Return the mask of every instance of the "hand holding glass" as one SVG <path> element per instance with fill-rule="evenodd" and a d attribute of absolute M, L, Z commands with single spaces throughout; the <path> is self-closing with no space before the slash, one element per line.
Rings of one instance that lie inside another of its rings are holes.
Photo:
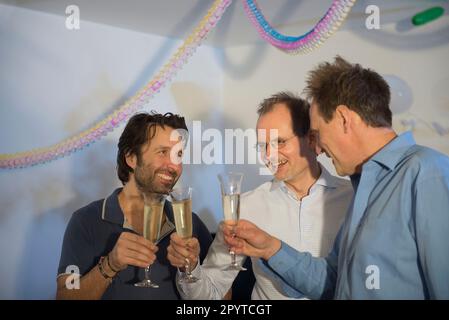
<path fill-rule="evenodd" d="M 241 185 L 243 177 L 243 173 L 234 173 L 230 172 L 230 173 L 218 175 L 220 183 L 222 197 L 222 201 L 224 217 L 224 223 L 231 226 L 236 225 L 239 219 L 240 213 L 240 199 Z M 239 270 L 244 271 L 247 269 L 237 264 L 235 254 L 233 251 L 230 251 L 231 259 L 231 264 L 224 270 Z"/>
<path fill-rule="evenodd" d="M 164 205 L 165 201 L 165 196 L 158 194 L 147 194 L 143 193 L 144 202 L 143 231 L 143 236 L 152 243 L 156 244 L 158 239 L 159 239 L 163 214 Z M 145 268 L 145 275 L 144 279 L 140 282 L 133 284 L 138 287 L 153 288 L 159 288 L 159 285 L 150 280 L 151 265 Z"/>
<path fill-rule="evenodd" d="M 192 193 L 193 189 L 189 187 L 183 188 L 177 188 L 173 189 L 171 193 L 174 216 L 177 234 L 184 239 L 190 239 L 192 236 Z M 186 271 L 184 276 L 179 279 L 180 282 L 192 283 L 200 280 L 191 274 L 191 269 L 190 260 L 187 258 L 185 258 L 186 263 L 185 268 Z"/>

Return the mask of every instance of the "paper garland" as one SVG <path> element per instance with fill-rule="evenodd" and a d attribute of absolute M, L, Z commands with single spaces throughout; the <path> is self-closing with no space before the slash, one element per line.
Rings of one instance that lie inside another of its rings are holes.
<path fill-rule="evenodd" d="M 310 31 L 303 35 L 295 37 L 287 36 L 283 35 L 278 32 L 266 21 L 255 0 L 242 0 L 246 14 L 262 38 L 277 48 L 289 54 L 302 54 L 307 53 L 317 48 L 339 28 L 346 18 L 356 0 L 334 0 L 331 6 L 320 20 Z"/>
<path fill-rule="evenodd" d="M 64 156 L 81 149 L 95 142 L 110 132 L 121 123 L 129 119 L 134 113 L 140 109 L 163 87 L 168 83 L 187 61 L 201 43 L 215 26 L 222 16 L 232 0 L 216 0 L 203 18 L 199 24 L 152 80 L 148 83 L 135 95 L 111 114 L 90 128 L 75 136 L 69 138 L 55 145 L 45 148 L 35 149 L 30 151 L 12 154 L 0 154 L 0 168 L 22 168 L 51 161 Z"/>
<path fill-rule="evenodd" d="M 111 114 L 90 128 L 57 144 L 44 148 L 11 154 L 0 154 L 0 169 L 22 168 L 52 161 L 84 148 L 105 136 L 115 128 L 127 120 L 140 109 L 171 80 L 193 54 L 197 48 L 219 21 L 232 0 L 216 0 L 198 25 L 151 81 L 150 81 L 135 95 Z M 315 49 L 336 31 L 345 19 L 356 0 L 335 0 L 322 19 L 306 34 L 296 37 L 282 35 L 270 26 L 259 9 L 255 0 L 242 0 L 247 15 L 262 37 L 274 46 L 289 54 L 306 53 Z"/>

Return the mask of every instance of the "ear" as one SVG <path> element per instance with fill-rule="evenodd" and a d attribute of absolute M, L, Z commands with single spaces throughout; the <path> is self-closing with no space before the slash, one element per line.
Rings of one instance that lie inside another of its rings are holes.
<path fill-rule="evenodd" d="M 137 164 L 137 156 L 134 154 L 128 154 L 125 156 L 126 164 L 134 170 L 136 168 Z"/>
<path fill-rule="evenodd" d="M 352 119 L 353 111 L 349 109 L 346 105 L 338 105 L 335 111 L 335 117 L 337 121 L 338 126 L 342 128 L 343 132 L 346 134 L 349 130 L 352 124 Z"/>

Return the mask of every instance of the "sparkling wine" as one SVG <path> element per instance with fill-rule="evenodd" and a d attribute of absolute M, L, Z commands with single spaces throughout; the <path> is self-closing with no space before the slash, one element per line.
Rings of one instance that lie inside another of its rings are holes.
<path fill-rule="evenodd" d="M 163 209 L 164 207 L 162 203 L 152 203 L 144 206 L 144 227 L 143 236 L 148 240 L 154 243 L 158 240 L 160 234 L 162 218 L 163 214 Z"/>
<path fill-rule="evenodd" d="M 234 194 L 232 195 L 223 195 L 222 197 L 223 207 L 224 217 L 225 223 L 232 224 L 236 224 L 239 219 L 240 213 L 240 194 Z"/>
<path fill-rule="evenodd" d="M 175 223 L 176 227 L 176 231 L 180 237 L 185 238 L 190 238 L 192 235 L 192 204 L 191 199 L 188 199 L 180 201 L 173 201 L 173 207 Z"/>

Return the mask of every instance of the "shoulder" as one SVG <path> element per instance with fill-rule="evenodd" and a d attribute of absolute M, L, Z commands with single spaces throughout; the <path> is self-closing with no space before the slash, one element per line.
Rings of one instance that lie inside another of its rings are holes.
<path fill-rule="evenodd" d="M 70 223 L 75 223 L 83 225 L 87 224 L 89 225 L 98 220 L 101 219 L 102 209 L 104 199 L 102 199 L 93 202 L 79 209 L 73 213 L 71 219 L 70 218 Z"/>
<path fill-rule="evenodd" d="M 425 180 L 444 177 L 449 178 L 449 157 L 433 149 L 419 145 L 415 145 L 408 149 L 404 155 L 398 166 L 408 170 L 409 174 L 416 175 L 418 180 Z"/>
<path fill-rule="evenodd" d="M 254 189 L 249 191 L 242 194 L 242 199 L 249 200 L 262 197 L 269 194 L 270 193 L 273 182 L 271 180 L 260 185 Z"/>
<path fill-rule="evenodd" d="M 91 243 L 95 235 L 99 230 L 98 225 L 99 227 L 98 221 L 101 220 L 101 211 L 103 200 L 98 200 L 87 205 L 79 209 L 73 213 L 68 223 L 65 231 L 64 240 L 64 250 L 72 250 L 69 248 L 78 248 L 81 243 Z"/>

